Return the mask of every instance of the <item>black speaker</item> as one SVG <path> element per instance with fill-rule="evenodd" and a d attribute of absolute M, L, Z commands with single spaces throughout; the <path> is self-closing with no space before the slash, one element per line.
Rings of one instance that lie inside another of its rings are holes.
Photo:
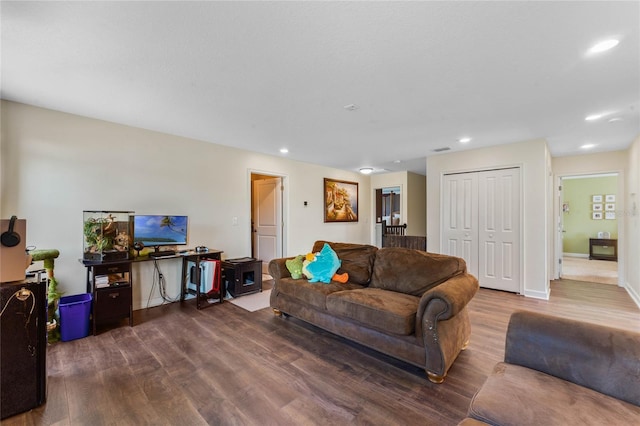
<path fill-rule="evenodd" d="M 46 361 L 47 339 L 46 331 L 47 315 L 46 282 L 39 283 L 10 283 L 0 284 L 0 309 L 2 313 L 0 320 L 0 415 L 1 419 L 32 409 L 44 403 L 46 399 Z"/>

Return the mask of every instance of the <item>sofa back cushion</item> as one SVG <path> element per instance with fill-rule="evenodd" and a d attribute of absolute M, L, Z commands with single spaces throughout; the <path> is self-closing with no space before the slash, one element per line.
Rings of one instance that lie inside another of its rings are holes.
<path fill-rule="evenodd" d="M 463 259 L 452 256 L 421 251 L 412 249 L 395 247 L 388 247 L 377 250 L 370 287 L 395 291 L 420 297 L 424 292 L 456 275 L 466 272 L 466 264 Z"/>
<path fill-rule="evenodd" d="M 320 240 L 315 242 L 312 251 L 315 253 L 321 251 L 326 242 L 336 253 L 341 262 L 341 266 L 336 273 L 340 274 L 345 272 L 349 274 L 349 282 L 363 285 L 367 285 L 370 281 L 376 254 L 378 248 L 374 246 L 361 244 L 345 243 L 322 241 Z"/>

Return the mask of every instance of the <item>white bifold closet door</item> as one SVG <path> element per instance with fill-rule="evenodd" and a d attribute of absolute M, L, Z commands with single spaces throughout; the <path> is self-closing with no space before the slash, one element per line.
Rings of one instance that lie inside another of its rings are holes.
<path fill-rule="evenodd" d="M 520 276 L 520 255 L 521 251 L 520 232 L 521 215 L 520 202 L 520 168 L 515 168 L 504 169 L 445 175 L 443 181 L 443 196 L 442 247 L 443 253 L 461 257 L 466 261 L 469 272 L 478 278 L 482 287 L 502 290 L 519 293 L 521 289 Z"/>

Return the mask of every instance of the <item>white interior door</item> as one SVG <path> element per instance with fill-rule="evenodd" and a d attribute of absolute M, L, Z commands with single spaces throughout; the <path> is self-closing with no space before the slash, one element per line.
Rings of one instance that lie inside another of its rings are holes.
<path fill-rule="evenodd" d="M 519 168 L 478 172 L 479 203 L 478 216 L 479 265 L 478 278 L 483 287 L 515 292 L 520 292 L 520 203 L 519 199 L 520 187 Z"/>
<path fill-rule="evenodd" d="M 444 175 L 443 188 L 443 242 L 442 247 L 443 253 L 463 258 L 466 262 L 469 273 L 478 276 L 478 233 L 477 227 L 478 223 L 477 214 L 478 207 L 477 194 L 478 177 L 476 173 Z"/>
<path fill-rule="evenodd" d="M 520 252 L 521 248 L 520 235 L 520 172 L 518 168 L 445 175 L 443 179 L 443 188 L 442 253 L 462 257 L 467 263 L 468 272 L 477 277 L 482 287 L 509 291 L 520 293 Z"/>
<path fill-rule="evenodd" d="M 268 271 L 268 264 L 272 259 L 282 257 L 282 189 L 281 178 L 277 178 L 258 180 L 254 181 L 253 196 L 253 203 L 254 209 L 253 216 L 254 256 L 262 261 L 263 269 L 265 273 Z"/>

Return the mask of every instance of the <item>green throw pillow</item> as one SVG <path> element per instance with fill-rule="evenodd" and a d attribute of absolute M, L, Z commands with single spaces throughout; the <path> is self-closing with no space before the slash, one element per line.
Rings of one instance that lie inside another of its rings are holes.
<path fill-rule="evenodd" d="M 285 261 L 286 266 L 290 273 L 293 279 L 302 279 L 302 271 L 304 255 L 297 255 L 294 259 L 290 259 Z"/>

